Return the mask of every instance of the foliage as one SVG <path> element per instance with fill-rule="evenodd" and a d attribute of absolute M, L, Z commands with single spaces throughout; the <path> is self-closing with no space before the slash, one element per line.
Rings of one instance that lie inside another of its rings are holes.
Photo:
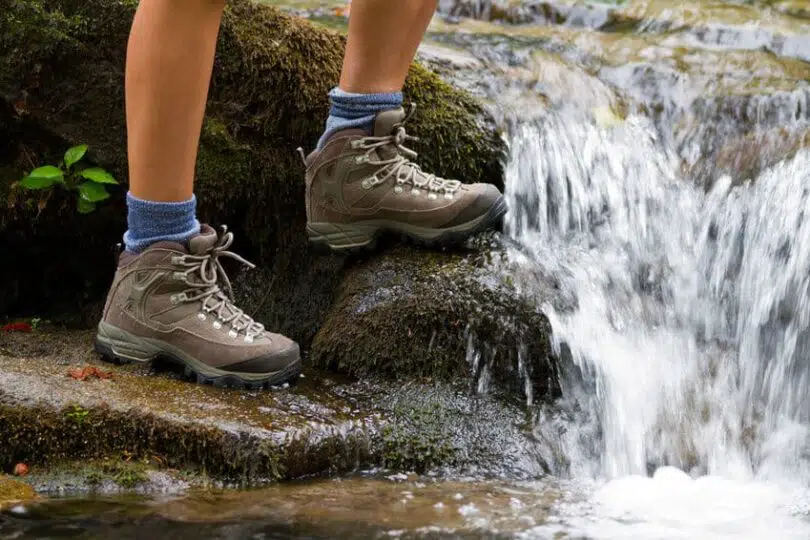
<path fill-rule="evenodd" d="M 73 405 L 70 411 L 66 413 L 66 417 L 75 422 L 78 426 L 82 426 L 89 415 L 89 411 L 77 405 Z"/>
<path fill-rule="evenodd" d="M 98 203 L 111 197 L 105 186 L 119 184 L 110 173 L 99 167 L 87 167 L 83 161 L 88 149 L 88 145 L 79 145 L 66 150 L 63 160 L 58 166 L 50 165 L 41 166 L 35 169 L 19 182 L 20 187 L 30 190 L 40 190 L 52 188 L 57 185 L 77 193 L 77 210 L 84 215 L 95 210 Z"/>

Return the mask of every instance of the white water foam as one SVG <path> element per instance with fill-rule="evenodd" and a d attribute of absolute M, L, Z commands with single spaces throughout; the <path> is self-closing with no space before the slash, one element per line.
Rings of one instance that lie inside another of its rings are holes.
<path fill-rule="evenodd" d="M 716 476 L 692 478 L 676 468 L 663 467 L 651 477 L 636 475 L 619 478 L 593 489 L 585 499 L 577 500 L 570 495 L 558 506 L 559 512 L 546 523 L 520 534 L 520 539 L 551 538 L 563 532 L 570 538 L 584 538 L 604 540 L 757 540 L 761 539 L 802 540 L 807 539 L 810 526 L 806 519 L 808 501 L 806 493 L 802 488 L 789 489 L 772 483 L 733 480 Z"/>
<path fill-rule="evenodd" d="M 719 178 L 708 195 L 682 177 L 679 159 L 644 118 L 633 117 L 617 127 L 603 128 L 569 111 L 550 113 L 534 122 L 518 124 L 511 135 L 511 160 L 507 170 L 508 232 L 517 247 L 511 253 L 521 285 L 530 293 L 533 275 L 558 277 L 563 292 L 577 300 L 569 309 L 546 305 L 558 354 L 575 366 L 562 381 L 564 397 L 560 404 L 575 420 L 567 423 L 559 441 L 571 478 L 594 478 L 607 483 L 592 493 L 585 506 L 590 509 L 569 520 L 570 529 L 594 538 L 810 538 L 810 523 L 789 509 L 804 500 L 810 477 L 808 450 L 810 344 L 810 218 L 810 153 L 802 152 L 761 175 L 753 184 L 733 187 L 731 178 Z M 576 506 L 561 504 L 559 514 L 576 513 Z"/>

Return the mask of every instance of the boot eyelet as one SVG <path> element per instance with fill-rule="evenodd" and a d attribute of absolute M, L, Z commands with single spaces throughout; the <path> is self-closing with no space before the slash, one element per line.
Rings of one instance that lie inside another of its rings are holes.
<path fill-rule="evenodd" d="M 411 191 L 411 195 L 414 196 L 418 196 L 420 195 L 420 191 L 418 189 L 414 189 Z"/>
<path fill-rule="evenodd" d="M 170 297 L 170 301 L 172 305 L 176 305 L 179 303 L 179 299 L 177 295 L 173 295 Z"/>
<path fill-rule="evenodd" d="M 450 200 L 454 198 L 454 195 L 451 193 L 446 193 L 444 196 L 445 199 Z"/>
<path fill-rule="evenodd" d="M 436 200 L 438 198 L 436 194 L 434 193 L 432 193 L 427 197 L 431 200 Z"/>
<path fill-rule="evenodd" d="M 238 334 L 235 330 L 230 330 L 232 331 L 229 331 L 228 335 L 233 339 L 237 338 Z"/>
<path fill-rule="evenodd" d="M 394 188 L 394 192 L 397 194 L 401 194 L 403 192 L 403 188 L 401 186 L 397 186 Z"/>
<path fill-rule="evenodd" d="M 247 343 L 252 343 L 254 342 L 254 338 L 251 336 L 246 336 L 244 340 L 246 344 Z"/>
<path fill-rule="evenodd" d="M 214 329 L 216 329 L 218 330 L 222 328 L 222 324 L 218 321 L 214 321 L 213 324 Z"/>
<path fill-rule="evenodd" d="M 361 187 L 364 189 L 370 189 L 372 186 L 372 179 L 367 179 L 369 178 L 362 180 Z"/>
<path fill-rule="evenodd" d="M 368 163 L 370 158 L 366 155 L 360 155 L 355 158 L 355 163 L 358 164 Z"/>
<path fill-rule="evenodd" d="M 206 314 L 201 312 L 197 314 L 197 318 L 202 321 L 205 321 L 207 318 Z"/>

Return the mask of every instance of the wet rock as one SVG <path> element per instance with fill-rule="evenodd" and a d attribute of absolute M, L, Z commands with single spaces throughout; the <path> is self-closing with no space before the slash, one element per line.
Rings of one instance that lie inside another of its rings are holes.
<path fill-rule="evenodd" d="M 125 493 L 136 493 L 144 495 L 178 495 L 186 492 L 193 487 L 221 487 L 225 485 L 221 481 L 207 477 L 191 469 L 184 470 L 166 469 L 158 455 L 147 459 L 135 459 L 126 454 L 113 458 L 95 459 L 61 462 L 57 465 L 37 466 L 27 480 L 39 495 L 45 497 L 87 494 L 110 496 Z"/>
<path fill-rule="evenodd" d="M 406 471 L 462 473 L 536 479 L 547 471 L 548 445 L 524 433 L 525 402 L 481 387 L 471 391 L 464 379 L 447 383 L 421 379 L 395 382 L 370 378 L 358 381 L 311 371 L 295 386 L 270 392 L 247 392 L 188 383 L 171 366 L 103 365 L 92 351 L 92 332 L 41 328 L 28 334 L 0 334 L 0 432 L 5 437 L 0 449 L 0 470 L 10 471 L 20 461 L 32 466 L 28 479 L 41 494 L 97 492 L 177 493 L 198 485 L 244 486 L 319 475 L 338 475 L 382 466 L 393 472 Z M 75 380 L 67 373 L 84 366 L 96 366 L 113 373 L 110 379 Z"/>
<path fill-rule="evenodd" d="M 335 303 L 313 343 L 310 358 L 315 366 L 334 369 L 358 376 L 374 374 L 406 379 L 416 377 L 432 377 L 448 380 L 470 380 L 473 386 L 485 385 L 489 376 L 523 392 L 525 381 L 530 381 L 543 396 L 554 386 L 549 344 L 549 323 L 533 302 L 521 297 L 489 264 L 503 256 L 485 244 L 461 253 L 426 252 L 403 247 L 355 263 L 346 275 Z"/>
<path fill-rule="evenodd" d="M 785 128 L 775 128 L 750 133 L 737 139 L 730 140 L 714 153 L 703 157 L 690 172 L 709 189 L 721 175 L 730 175 L 736 184 L 756 179 L 762 171 L 778 163 L 790 158 L 801 149 L 810 147 L 810 130 L 792 130 Z"/>
<path fill-rule="evenodd" d="M 308 380 L 295 391 L 247 393 L 186 383 L 171 377 L 172 371 L 153 376 L 139 366 L 110 367 L 113 378 L 78 381 L 66 375 L 74 367 L 99 364 L 92 350 L 92 334 L 88 332 L 40 331 L 30 334 L 0 336 L 0 430 L 4 435 L 4 444 L 0 448 L 0 467 L 9 468 L 21 460 L 39 468 L 63 463 L 92 460 L 126 460 L 160 463 L 163 468 L 200 472 L 216 479 L 251 484 L 329 472 L 337 473 L 351 470 L 360 464 L 373 462 L 370 447 L 379 423 L 372 410 L 326 390 L 318 380 Z M 117 469 L 108 475 L 115 483 L 128 482 L 135 488 L 146 471 Z"/>
<path fill-rule="evenodd" d="M 123 205 L 126 177 L 123 83 L 124 50 L 136 1 L 0 0 L 0 229 L 0 252 L 13 255 L 16 262 L 0 269 L 0 314 L 25 313 L 38 316 L 53 313 L 67 313 L 88 324 L 96 319 L 98 302 L 111 279 L 114 247 L 125 228 Z M 223 23 L 197 167 L 197 194 L 201 219 L 216 225 L 226 223 L 237 236 L 236 250 L 269 270 L 274 290 L 268 294 L 291 336 L 306 344 L 330 300 L 329 286 L 307 270 L 324 265 L 308 252 L 304 230 L 303 173 L 296 147 L 311 148 L 320 134 L 328 109 L 327 92 L 338 79 L 345 39 L 336 33 L 247 0 L 230 1 Z M 412 130 L 425 141 L 417 148 L 424 168 L 467 181 L 502 181 L 503 140 L 485 120 L 479 104 L 467 94 L 453 89 L 428 70 L 414 65 L 409 74 L 405 95 L 421 106 Z M 12 187 L 12 183 L 37 164 L 58 163 L 66 148 L 75 143 L 89 144 L 91 161 L 107 168 L 124 184 L 94 214 L 77 217 L 73 197 L 58 193 L 39 199 Z M 301 279 L 313 279 L 301 287 L 310 292 L 307 302 L 287 294 Z M 336 260 L 331 273 L 339 273 L 341 262 Z"/>

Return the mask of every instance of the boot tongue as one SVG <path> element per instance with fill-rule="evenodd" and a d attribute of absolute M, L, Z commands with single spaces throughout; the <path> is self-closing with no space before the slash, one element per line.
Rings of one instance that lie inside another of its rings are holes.
<path fill-rule="evenodd" d="M 377 114 L 374 124 L 374 137 L 384 137 L 392 134 L 394 128 L 404 120 L 406 116 L 404 109 L 400 107 L 401 108 L 384 111 Z"/>
<path fill-rule="evenodd" d="M 406 116 L 405 112 L 403 108 L 398 108 L 381 112 L 377 114 L 374 124 L 374 137 L 385 137 L 391 135 L 394 131 L 396 126 L 402 123 Z M 388 145 L 377 148 L 376 152 L 381 160 L 389 160 L 394 158 L 398 155 L 398 151 L 394 145 Z"/>
<path fill-rule="evenodd" d="M 199 234 L 191 238 L 188 242 L 188 248 L 190 253 L 196 255 L 201 255 L 205 253 L 216 245 L 218 238 L 216 231 L 210 226 L 203 224 L 201 227 Z"/>

